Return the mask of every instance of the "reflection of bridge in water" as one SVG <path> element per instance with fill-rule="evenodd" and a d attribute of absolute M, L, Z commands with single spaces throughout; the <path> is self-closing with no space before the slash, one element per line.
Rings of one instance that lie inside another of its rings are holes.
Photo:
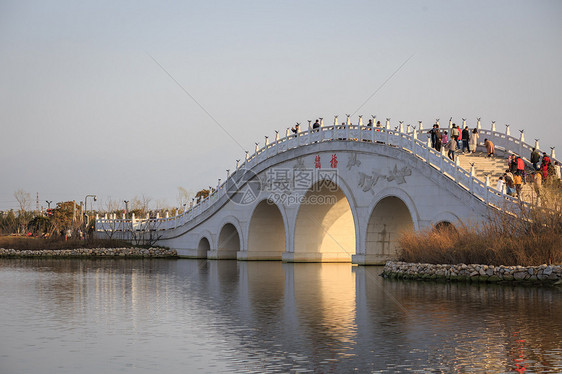
<path fill-rule="evenodd" d="M 446 155 L 444 149 L 440 152 L 433 149 L 423 130 L 400 126 L 392 130 L 388 119 L 385 128 L 351 124 L 329 125 L 279 137 L 259 148 L 231 173 L 223 183 L 219 182 L 211 195 L 182 214 L 172 217 L 118 219 L 114 216 L 96 220 L 96 234 L 101 237 L 110 232 L 112 237 L 133 240 L 145 237 L 157 238 L 157 244 L 176 249 L 180 256 L 196 258 L 254 260 L 282 260 L 288 262 L 351 262 L 359 264 L 380 264 L 395 255 L 399 234 L 404 231 L 420 230 L 441 223 L 480 222 L 488 217 L 490 210 L 515 204 L 519 201 L 494 188 L 488 175 L 483 179 L 477 178 L 474 163 L 469 171 L 460 166 L 459 157 L 453 162 Z M 510 136 L 508 126 L 505 133 L 496 132 L 494 122 L 490 131 L 482 129 L 478 120 L 480 148 L 485 138 L 491 139 L 500 154 L 517 153 L 527 162 L 533 146 L 524 142 L 524 133 L 518 139 Z"/>

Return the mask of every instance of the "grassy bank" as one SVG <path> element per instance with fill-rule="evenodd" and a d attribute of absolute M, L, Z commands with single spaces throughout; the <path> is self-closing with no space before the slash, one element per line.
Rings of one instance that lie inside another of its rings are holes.
<path fill-rule="evenodd" d="M 437 264 L 474 264 L 535 266 L 543 264 L 562 264 L 562 195 L 559 187 L 543 192 L 544 201 L 541 207 L 536 206 L 531 208 L 519 207 L 506 214 L 498 213 L 490 217 L 489 221 L 480 225 L 463 224 L 456 227 L 446 227 L 439 229 L 430 229 L 414 234 L 402 234 L 400 242 L 399 260 L 405 262 Z"/>
<path fill-rule="evenodd" d="M 0 248 L 23 250 L 53 250 L 74 249 L 83 248 L 87 249 L 92 248 L 126 248 L 131 247 L 132 244 L 117 240 L 95 239 L 80 240 L 78 239 L 70 239 L 66 241 L 59 239 L 46 239 L 30 237 L 14 236 L 0 236 Z"/>

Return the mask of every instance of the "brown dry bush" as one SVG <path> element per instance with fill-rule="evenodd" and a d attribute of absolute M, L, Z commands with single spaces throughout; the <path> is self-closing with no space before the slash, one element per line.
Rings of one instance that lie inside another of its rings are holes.
<path fill-rule="evenodd" d="M 543 192 L 544 199 L 540 206 L 526 206 L 522 204 L 503 212 L 498 211 L 490 216 L 488 221 L 479 225 L 469 223 L 453 228 L 432 228 L 416 233 L 404 233 L 400 239 L 399 261 L 438 264 L 473 264 L 534 266 L 542 264 L 562 264 L 562 194 L 559 186 L 551 186 Z"/>

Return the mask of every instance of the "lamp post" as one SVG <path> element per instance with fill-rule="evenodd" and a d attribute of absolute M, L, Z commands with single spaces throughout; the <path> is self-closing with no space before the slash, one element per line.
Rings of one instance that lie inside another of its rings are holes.
<path fill-rule="evenodd" d="M 52 201 L 47 201 L 46 199 L 46 203 L 48 204 L 48 209 L 50 209 L 50 204 L 51 206 Z"/>
<path fill-rule="evenodd" d="M 127 200 L 122 201 L 125 203 L 125 218 L 127 218 L 128 210 L 128 205 L 129 201 Z"/>
<path fill-rule="evenodd" d="M 87 198 L 89 197 L 93 197 L 94 201 L 97 201 L 97 196 L 95 195 L 86 195 L 84 201 L 84 212 L 86 215 L 86 231 L 89 224 L 89 217 L 87 213 Z"/>

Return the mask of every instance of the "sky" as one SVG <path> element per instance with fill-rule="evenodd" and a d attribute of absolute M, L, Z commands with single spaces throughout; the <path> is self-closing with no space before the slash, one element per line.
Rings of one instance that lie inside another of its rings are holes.
<path fill-rule="evenodd" d="M 193 192 L 217 183 L 254 144 L 296 123 L 323 117 L 330 124 L 335 114 L 356 113 L 407 124 L 423 120 L 426 128 L 438 118 L 475 126 L 479 116 L 485 129 L 494 120 L 499 131 L 510 123 L 512 135 L 523 129 L 528 143 L 539 137 L 541 148 L 560 147 L 562 92 L 562 1 L 267 1 L 52 1 L 0 0 L 0 210 L 19 208 L 13 192 L 24 189 L 45 208 L 45 201 L 83 201 L 86 194 L 98 195 L 93 208 L 104 210 L 110 200 L 121 204 L 136 197 L 150 198 L 153 206 L 177 206 L 178 186 Z"/>

